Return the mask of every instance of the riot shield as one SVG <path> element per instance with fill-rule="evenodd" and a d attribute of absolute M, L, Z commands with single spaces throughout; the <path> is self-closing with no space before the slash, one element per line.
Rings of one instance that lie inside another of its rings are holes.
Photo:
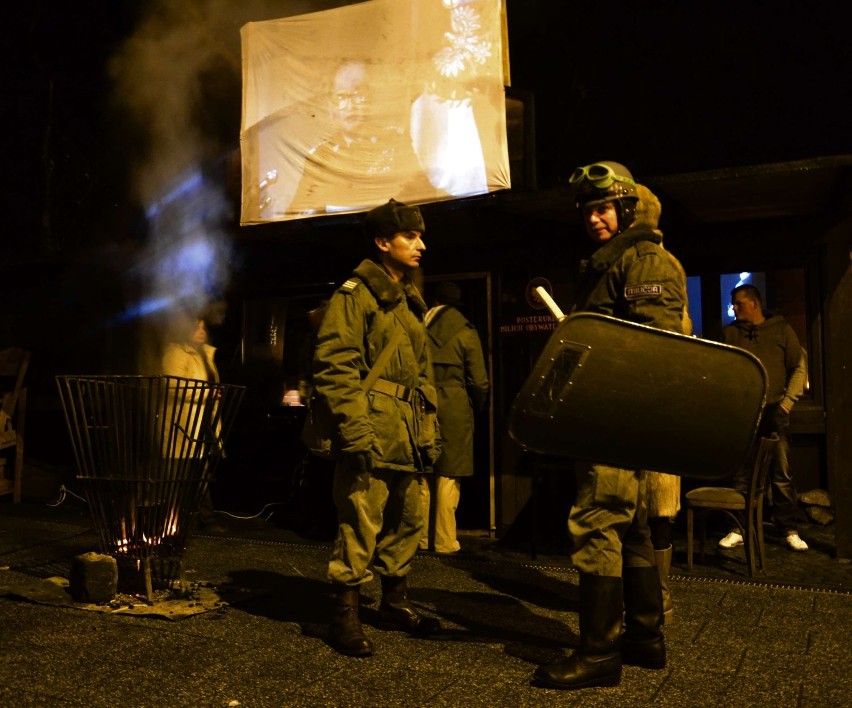
<path fill-rule="evenodd" d="M 746 461 L 765 403 L 767 380 L 765 369 L 757 358 L 745 350 L 592 313 L 576 313 L 561 320 L 512 405 L 509 433 L 526 450 L 568 458 L 593 460 L 619 467 L 646 469 L 709 480 L 730 476 Z"/>

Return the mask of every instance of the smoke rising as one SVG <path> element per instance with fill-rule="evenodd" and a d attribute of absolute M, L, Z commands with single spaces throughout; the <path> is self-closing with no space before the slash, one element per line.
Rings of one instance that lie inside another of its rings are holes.
<path fill-rule="evenodd" d="M 145 4 L 134 33 L 127 39 L 112 58 L 109 66 L 113 87 L 112 104 L 117 115 L 128 121 L 135 137 L 126 149 L 133 198 L 145 209 L 148 238 L 133 276 L 142 289 L 138 300 L 125 313 L 124 320 L 139 318 L 156 333 L 145 339 L 139 365 L 143 373 L 159 370 L 159 355 L 171 323 L 184 321 L 208 310 L 225 295 L 232 273 L 234 210 L 227 191 L 227 166 L 238 147 L 241 98 L 240 28 L 244 23 L 321 10 L 349 3 L 260 1 L 235 3 L 228 0 L 159 0 Z"/>

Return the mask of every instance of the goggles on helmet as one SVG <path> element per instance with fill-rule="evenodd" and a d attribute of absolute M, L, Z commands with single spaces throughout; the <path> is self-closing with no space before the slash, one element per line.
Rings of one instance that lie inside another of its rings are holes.
<path fill-rule="evenodd" d="M 635 187 L 635 182 L 631 178 L 616 174 L 614 170 L 608 165 L 600 163 L 593 163 L 593 164 L 576 168 L 569 178 L 569 184 L 575 186 L 579 186 L 584 180 L 588 180 L 595 189 L 606 189 L 611 186 L 616 182 L 623 182 Z"/>

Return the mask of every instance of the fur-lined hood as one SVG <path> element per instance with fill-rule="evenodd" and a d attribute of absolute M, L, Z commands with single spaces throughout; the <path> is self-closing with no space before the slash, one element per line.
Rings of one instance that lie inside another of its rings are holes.
<path fill-rule="evenodd" d="M 661 214 L 661 204 L 658 198 L 645 186 L 637 183 L 636 188 L 638 199 L 635 211 L 635 216 L 634 221 L 630 228 L 638 227 L 650 229 L 662 236 L 662 232 L 658 230 L 659 221 Z"/>

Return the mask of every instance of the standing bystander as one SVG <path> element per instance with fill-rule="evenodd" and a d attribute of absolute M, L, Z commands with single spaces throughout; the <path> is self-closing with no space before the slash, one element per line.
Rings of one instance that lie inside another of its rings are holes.
<path fill-rule="evenodd" d="M 438 553 L 454 553 L 460 550 L 456 526 L 456 513 L 460 498 L 461 478 L 474 475 L 474 415 L 485 408 L 489 391 L 489 380 L 478 331 L 462 314 L 461 288 L 455 283 L 444 281 L 436 286 L 433 297 L 433 307 L 427 312 L 425 320 L 430 348 L 435 384 L 438 394 L 438 418 L 441 435 L 441 455 L 435 464 L 434 475 L 425 475 L 421 481 L 421 509 L 424 520 L 424 533 L 420 543 L 421 550 L 431 548 Z"/>
<path fill-rule="evenodd" d="M 211 383 L 219 383 L 219 373 L 215 361 L 215 348 L 209 342 L 209 335 L 206 320 L 200 315 L 180 328 L 184 331 L 177 341 L 169 342 L 162 355 L 161 370 L 164 375 L 204 381 Z M 227 529 L 226 525 L 217 519 L 209 485 L 202 499 L 198 514 L 199 530 L 210 533 L 224 533 Z M 187 409 L 186 416 L 187 420 L 195 420 L 198 416 Z M 198 402 L 196 406 L 204 406 L 204 402 Z"/>
<path fill-rule="evenodd" d="M 767 402 L 757 432 L 757 437 L 769 437 L 776 432 L 779 438 L 770 471 L 772 511 L 775 524 L 783 529 L 788 549 L 799 552 L 809 550 L 806 542 L 800 538 L 797 525 L 798 501 L 789 461 L 790 441 L 789 417 L 791 409 L 803 393 L 807 370 L 804 352 L 792 327 L 781 315 L 764 314 L 761 294 L 754 285 L 742 284 L 731 290 L 731 301 L 736 319 L 723 330 L 723 342 L 750 351 L 763 363 L 768 375 Z M 719 543 L 720 548 L 729 549 L 743 544 L 743 538 L 738 530 L 731 530 Z M 737 475 L 734 481 L 737 490 L 745 492 L 747 481 L 743 475 Z"/>

